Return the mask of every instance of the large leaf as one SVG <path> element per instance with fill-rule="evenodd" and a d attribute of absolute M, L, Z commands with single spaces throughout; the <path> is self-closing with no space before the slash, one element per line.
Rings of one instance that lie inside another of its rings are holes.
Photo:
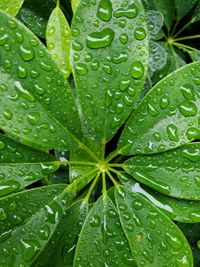
<path fill-rule="evenodd" d="M 193 143 L 183 147 L 162 153 L 150 156 L 137 156 L 130 159 L 125 162 L 125 170 L 130 174 L 137 180 L 155 189 L 155 190 L 164 194 L 179 198 L 196 200 L 200 200 L 200 177 L 199 173 L 200 165 L 200 143 Z"/>
<path fill-rule="evenodd" d="M 69 267 L 73 266 L 73 260 L 77 242 L 83 224 L 85 219 L 88 212 L 88 204 L 81 201 L 77 201 L 65 211 L 65 215 L 64 215 L 55 232 L 51 239 L 51 242 L 48 243 L 44 251 L 40 255 L 36 262 L 34 264 L 35 267 L 43 266 L 54 267 L 64 267 L 68 266 Z"/>
<path fill-rule="evenodd" d="M 181 146 L 200 137 L 199 117 L 200 107 L 200 82 L 199 75 L 200 63 L 196 62 L 187 65 L 181 68 L 169 75 L 154 86 L 150 92 L 145 97 L 138 107 L 136 111 L 132 113 L 120 138 L 119 147 L 124 154 L 148 154 L 161 152 Z"/>
<path fill-rule="evenodd" d="M 187 14 L 194 6 L 198 1 L 199 0 L 194 0 L 190 1 L 186 0 L 175 0 L 176 8 L 177 14 L 176 12 L 177 20 L 179 20 Z"/>
<path fill-rule="evenodd" d="M 134 259 L 139 267 L 142 261 L 143 266 L 153 267 L 166 266 L 185 266 L 189 267 L 193 266 L 193 261 L 190 248 L 184 236 L 174 223 L 148 200 L 140 194 L 131 192 L 126 187 L 121 187 L 120 191 L 116 190 L 115 195 L 119 214 L 123 229 L 129 242 Z"/>
<path fill-rule="evenodd" d="M 32 143 L 38 146 L 49 148 L 49 147 L 60 148 L 64 146 L 67 147 L 74 142 L 70 132 L 80 137 L 81 132 L 79 118 L 73 94 L 68 83 L 61 74 L 45 48 L 34 35 L 18 22 L 0 11 L 1 30 L 0 33 L 0 48 L 1 60 L 0 65 L 5 71 L 1 70 L 1 99 L 3 100 L 1 103 L 1 121 L 0 125 L 1 129 L 13 134 L 21 139 L 26 143 Z"/>
<path fill-rule="evenodd" d="M 72 38 L 73 60 L 75 82 L 86 122 L 89 126 L 89 129 L 97 141 L 103 144 L 111 138 L 125 120 L 135 105 L 144 83 L 148 60 L 148 46 L 147 29 L 144 14 L 144 10 L 140 0 L 129 2 L 122 8 L 122 0 L 115 1 L 113 0 L 98 0 L 95 5 L 91 0 L 81 2 L 75 14 L 72 24 Z"/>
<path fill-rule="evenodd" d="M 48 22 L 46 30 L 46 37 L 47 47 L 49 50 L 52 57 L 63 74 L 65 78 L 69 77 L 70 73 L 71 73 L 70 54 L 70 46 L 71 30 L 69 25 L 59 5 L 57 5 L 55 9 L 52 12 L 48 21 Z"/>
<path fill-rule="evenodd" d="M 2 0 L 0 3 L 0 9 L 13 16 L 17 16 L 16 15 L 19 11 L 21 7 L 23 4 L 24 0 Z"/>
<path fill-rule="evenodd" d="M 128 187 L 131 191 L 140 193 L 144 196 L 156 206 L 169 217 L 175 221 L 177 221 L 189 223 L 200 222 L 200 202 L 198 201 L 191 201 L 173 198 L 159 193 L 152 190 L 141 184 L 129 179 L 129 180 L 124 183 L 124 185 Z"/>
<path fill-rule="evenodd" d="M 82 266 L 83 267 L 88 267 L 91 263 L 95 264 L 95 267 L 110 266 L 110 267 L 121 266 L 136 266 L 132 258 L 130 251 L 129 246 L 120 224 L 118 215 L 116 210 L 112 202 L 109 198 L 103 199 L 101 196 L 94 205 L 89 214 L 85 222 L 81 231 L 75 254 L 74 263 L 74 267 Z"/>
<path fill-rule="evenodd" d="M 0 197 L 12 193 L 25 187 L 47 176 L 51 173 L 57 170 L 59 166 L 59 162 L 56 161 L 56 158 L 48 154 L 37 151 L 20 144 L 1 134 L 0 135 Z"/>
<path fill-rule="evenodd" d="M 22 264 L 26 266 L 31 266 L 36 258 L 40 255 L 39 254 L 44 248 L 53 234 L 55 230 L 63 215 L 64 209 L 67 204 L 66 202 L 69 198 L 65 191 L 61 191 L 58 195 L 52 194 L 52 190 L 48 192 L 50 196 L 48 201 L 40 201 L 42 204 L 38 210 L 26 211 L 26 209 L 30 210 L 30 206 L 24 208 L 26 202 L 29 198 L 27 194 L 29 191 L 25 192 L 18 195 L 26 198 L 22 203 L 22 199 L 16 197 L 17 203 L 23 207 L 17 211 L 19 212 L 15 211 L 17 204 L 13 207 L 14 195 L 9 198 L 2 199 L 1 206 L 7 213 L 9 200 L 10 200 L 10 209 L 9 213 L 8 218 L 15 218 L 16 224 L 8 224 L 1 228 L 2 233 L 1 235 L 0 252 L 1 256 L 0 261 L 0 265 L 13 267 L 17 267 Z M 8 254 L 13 248 L 16 253 L 12 253 L 8 258 Z M 23 217 L 24 213 L 28 215 L 25 221 Z M 22 223 L 20 222 L 24 221 L 24 223 L 20 225 L 16 225 Z M 3 222 L 5 224 L 6 219 L 4 219 Z M 35 198 L 37 198 L 37 194 L 35 194 Z M 33 198 L 29 199 L 33 202 Z M 20 218 L 21 215 L 23 219 Z M 7 228 L 5 231 L 5 227 Z"/>

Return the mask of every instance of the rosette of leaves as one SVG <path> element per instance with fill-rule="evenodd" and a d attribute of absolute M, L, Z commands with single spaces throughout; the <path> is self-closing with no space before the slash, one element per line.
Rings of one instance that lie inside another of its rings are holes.
<path fill-rule="evenodd" d="M 71 25 L 71 44 L 70 53 L 75 90 L 72 90 L 60 66 L 55 59 L 33 33 L 17 20 L 1 11 L 0 16 L 0 102 L 0 165 L 0 266 L 81 266 L 85 267 L 92 266 L 168 266 L 193 267 L 192 251 L 184 235 L 174 222 L 196 223 L 200 221 L 199 201 L 200 197 L 200 146 L 197 141 L 200 136 L 200 81 L 199 77 L 200 63 L 196 62 L 187 65 L 166 77 L 153 87 L 135 110 L 137 102 L 145 82 L 149 61 L 149 41 L 144 9 L 141 1 L 82 0 L 77 9 Z M 62 19 L 55 22 L 57 30 L 60 26 Z M 59 41 L 63 42 L 61 36 L 56 35 Z M 61 183 L 55 184 L 57 178 Z"/>

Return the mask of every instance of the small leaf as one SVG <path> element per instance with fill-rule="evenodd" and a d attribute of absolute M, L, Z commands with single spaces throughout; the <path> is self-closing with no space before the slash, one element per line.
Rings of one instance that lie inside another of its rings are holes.
<path fill-rule="evenodd" d="M 176 8 L 177 14 L 176 12 L 177 19 L 178 21 L 184 17 L 195 5 L 198 1 L 199 0 L 194 0 L 190 1 L 186 0 L 175 0 Z"/>
<path fill-rule="evenodd" d="M 174 223 L 148 200 L 140 194 L 131 192 L 126 187 L 121 187 L 121 191 L 115 191 L 115 196 L 118 210 L 123 229 L 129 242 L 134 259 L 139 267 L 142 262 L 144 266 L 152 267 L 167 266 L 186 266 L 188 267 L 193 266 L 193 261 L 190 247 L 187 242 L 184 236 Z"/>
<path fill-rule="evenodd" d="M 4 11 L 12 16 L 16 16 L 16 15 L 19 11 L 21 7 L 23 4 L 24 0 L 1 0 L 0 5 L 0 9 Z"/>
<path fill-rule="evenodd" d="M 42 153 L 22 145 L 5 136 L 0 133 L 0 197 L 7 195 L 23 188 L 47 176 L 51 173 L 56 171 L 59 166 L 59 162 L 57 162 L 55 157 L 51 156 L 50 154 Z"/>
<path fill-rule="evenodd" d="M 190 51 L 189 54 L 193 62 L 198 61 L 200 61 L 200 51 L 198 50 L 193 50 L 195 51 Z"/>
<path fill-rule="evenodd" d="M 75 14 L 72 24 L 72 36 L 73 66 L 75 82 L 80 102 L 83 112 L 83 117 L 88 125 L 88 129 L 95 138 L 97 142 L 104 145 L 107 141 L 111 139 L 132 110 L 136 103 L 143 86 L 145 79 L 148 62 L 148 44 L 147 29 L 144 10 L 140 0 L 135 1 L 122 8 L 121 1 L 99 0 L 94 4 L 91 0 L 81 2 Z"/>
<path fill-rule="evenodd" d="M 136 266 L 132 258 L 130 251 L 129 246 L 120 224 L 117 212 L 112 202 L 109 198 L 103 200 L 101 196 L 94 205 L 89 214 L 84 224 L 80 235 L 75 254 L 74 263 L 74 267 L 82 266 L 83 267 L 88 267 L 91 263 L 95 264 L 95 267 L 110 266 L 132 266 Z"/>
<path fill-rule="evenodd" d="M 200 89 L 200 82 L 198 74 L 200 66 L 200 62 L 196 62 L 187 65 L 169 75 L 153 87 L 151 91 L 147 94 L 136 110 L 131 115 L 124 129 L 120 139 L 119 147 L 123 154 L 147 154 L 163 152 L 183 145 L 200 137 L 200 131 L 198 117 L 200 110 L 200 101 L 199 97 Z"/>
<path fill-rule="evenodd" d="M 80 2 L 80 0 L 71 0 L 71 2 L 73 13 L 75 13 L 78 6 Z"/>
<path fill-rule="evenodd" d="M 63 215 L 64 209 L 66 202 L 70 198 L 64 190 L 57 195 L 51 194 L 50 200 L 46 203 L 41 202 L 43 206 L 36 212 L 31 212 L 30 216 L 22 225 L 18 225 L 6 231 L 2 227 L 2 241 L 0 244 L 0 252 L 1 256 L 0 260 L 0 264 L 6 266 L 19 266 L 25 262 L 26 266 L 31 266 L 40 253 L 44 248 L 53 234 Z M 23 207 L 19 213 L 11 210 L 10 214 L 13 216 L 15 215 L 23 214 Z M 7 254 L 11 249 L 16 251 L 16 254 L 12 254 L 12 257 L 8 257 Z M 7 210 L 5 206 L 1 205 L 4 210 Z M 33 201 L 33 199 L 30 200 Z"/>
<path fill-rule="evenodd" d="M 163 25 L 163 15 L 160 11 L 150 10 L 146 13 L 147 18 L 147 22 L 149 33 L 150 38 L 155 38 L 158 33 L 161 29 Z"/>
<path fill-rule="evenodd" d="M 164 194 L 183 199 L 200 200 L 200 177 L 199 173 L 200 163 L 200 143 L 194 143 L 186 145 L 180 148 L 169 151 L 163 153 L 150 156 L 137 156 L 130 159 L 125 162 L 125 171 L 132 175 L 135 179 L 145 184 L 159 192 Z"/>
<path fill-rule="evenodd" d="M 77 242 L 78 240 L 79 234 L 88 212 L 88 205 L 82 201 L 78 201 L 75 203 L 67 209 L 66 208 L 65 214 L 62 219 L 52 237 L 50 243 L 49 241 L 44 251 L 40 255 L 36 262 L 34 262 L 34 267 L 40 266 L 44 266 L 53 267 L 58 266 L 60 267 L 73 266 L 73 260 Z"/>
<path fill-rule="evenodd" d="M 173 198 L 156 192 L 145 186 L 135 182 L 129 179 L 128 181 L 123 184 L 133 192 L 136 192 L 141 194 L 145 197 L 153 204 L 156 206 L 164 213 L 170 218 L 175 221 L 183 222 L 188 223 L 200 222 L 200 212 L 199 208 L 200 202 L 198 201 L 191 201 Z"/>
<path fill-rule="evenodd" d="M 57 5 L 55 9 L 52 12 L 48 21 L 47 27 L 46 30 L 46 37 L 47 47 L 52 57 L 63 74 L 65 78 L 69 77 L 70 73 L 71 73 L 70 54 L 70 46 L 71 30 L 69 25 L 59 5 Z"/>
<path fill-rule="evenodd" d="M 167 54 L 163 47 L 157 42 L 150 41 L 150 52 L 149 65 L 149 69 L 152 73 L 156 71 L 160 70 L 166 65 L 167 61 Z"/>

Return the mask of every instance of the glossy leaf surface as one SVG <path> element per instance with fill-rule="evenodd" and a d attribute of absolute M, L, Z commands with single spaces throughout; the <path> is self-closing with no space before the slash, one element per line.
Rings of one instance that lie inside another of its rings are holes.
<path fill-rule="evenodd" d="M 77 201 L 65 211 L 65 215 L 63 217 L 51 239 L 48 243 L 44 251 L 40 255 L 36 262 L 34 264 L 35 267 L 40 267 L 44 266 L 53 267 L 58 266 L 60 267 L 73 266 L 73 260 L 76 247 L 80 231 L 88 212 L 88 205 L 81 201 Z"/>
<path fill-rule="evenodd" d="M 175 221 L 178 221 L 187 223 L 191 223 L 200 222 L 200 208 L 199 210 L 200 202 L 198 201 L 191 201 L 185 200 L 169 197 L 167 196 L 154 191 L 139 183 L 133 182 L 131 179 L 123 184 L 128 187 L 131 191 L 140 193 L 150 201 L 152 202 L 152 204 L 156 206 L 164 213 L 170 218 Z"/>
<path fill-rule="evenodd" d="M 133 112 L 127 123 L 120 139 L 119 146 L 123 154 L 148 154 L 161 152 L 181 146 L 200 137 L 199 119 L 200 105 L 200 82 L 198 74 L 200 69 L 200 63 L 196 62 L 187 65 L 169 75 L 153 87 L 140 104 L 135 112 Z"/>
<path fill-rule="evenodd" d="M 1 255 L 5 255 L 0 259 L 0 264 L 6 266 L 10 266 L 17 267 L 21 264 L 25 264 L 25 266 L 31 266 L 34 261 L 38 256 L 41 251 L 45 247 L 56 228 L 63 215 L 64 209 L 63 202 L 66 206 L 66 202 L 68 198 L 67 193 L 63 191 L 56 195 L 51 192 L 51 196 L 47 202 L 41 202 L 42 206 L 36 211 L 28 212 L 29 216 L 24 222 L 24 224 L 19 224 L 24 220 L 22 219 L 17 225 L 11 226 L 9 230 L 4 230 L 4 228 L 9 226 L 1 227 L 2 233 L 2 241 L 0 244 L 0 251 Z M 1 206 L 5 211 L 7 206 L 9 202 L 5 201 L 10 198 L 2 198 L 4 202 Z M 22 209 L 15 215 L 18 216 L 23 215 L 24 210 Z M 16 253 L 8 257 L 8 255 L 13 248 Z M 11 216 L 15 214 L 15 211 L 10 210 Z M 12 200 L 13 195 L 10 197 Z M 24 202 L 21 203 L 24 205 Z"/>
<path fill-rule="evenodd" d="M 183 147 L 160 154 L 149 156 L 137 156 L 125 162 L 125 170 L 130 174 L 137 180 L 145 184 L 159 192 L 168 195 L 179 198 L 187 199 L 200 200 L 200 178 L 199 174 L 200 166 L 200 143 L 192 143 Z"/>
<path fill-rule="evenodd" d="M 22 145 L 1 134 L 0 135 L 0 197 L 1 197 L 19 190 L 41 179 L 47 177 L 51 173 L 57 170 L 59 166 L 59 162 L 56 161 L 56 158 L 48 154 L 37 151 Z"/>
<path fill-rule="evenodd" d="M 149 35 L 151 39 L 155 38 L 158 33 L 161 29 L 163 25 L 163 16 L 161 12 L 160 11 L 150 10 L 146 13 L 147 19 L 147 24 L 149 32 Z"/>
<path fill-rule="evenodd" d="M 193 265 L 192 257 L 190 248 L 184 236 L 174 223 L 148 200 L 140 194 L 131 192 L 126 187 L 120 187 L 123 191 L 120 192 L 116 190 L 115 195 L 118 210 L 123 229 L 129 242 L 132 253 L 136 263 L 140 266 L 141 262 L 145 266 L 152 267 L 163 266 L 185 266 L 189 267 Z"/>
<path fill-rule="evenodd" d="M 17 16 L 16 15 L 19 11 L 21 7 L 23 4 L 24 0 L 4 0 L 0 1 L 0 9 L 13 16 Z"/>
<path fill-rule="evenodd" d="M 121 1 L 99 0 L 95 4 L 89 0 L 81 2 L 75 14 L 72 24 L 72 36 L 73 62 L 75 83 L 78 91 L 78 94 L 84 117 L 89 127 L 89 130 L 99 143 L 104 143 L 110 139 L 125 120 L 135 105 L 144 83 L 148 60 L 148 45 L 147 30 L 143 8 L 141 2 L 137 0 L 132 3 L 127 2 L 123 9 L 121 6 Z"/>
<path fill-rule="evenodd" d="M 7 103 L 4 103 L 5 107 L 1 103 L 1 108 L 7 112 L 4 116 L 1 116 L 1 128 L 21 138 L 25 139 L 29 138 L 33 142 L 38 142 L 43 147 L 56 147 L 52 142 L 56 143 L 55 136 L 57 136 L 57 143 L 64 138 L 68 140 L 68 144 L 71 142 L 67 132 L 69 131 L 76 135 L 80 136 L 81 134 L 79 118 L 73 94 L 68 83 L 61 74 L 45 48 L 34 35 L 30 32 L 21 24 L 0 11 L 0 18 L 2 27 L 0 32 L 1 40 L 0 46 L 1 60 L 1 67 L 5 70 L 1 79 L 1 98 L 6 97 Z M 16 122 L 15 114 L 10 114 L 16 110 L 18 114 L 18 119 Z M 45 133 L 53 137 L 45 139 Z M 26 118 L 23 122 L 19 118 L 23 116 Z M 8 89 L 5 85 L 9 83 L 10 87 Z M 60 136 L 55 133 L 60 131 Z M 35 129 L 34 134 L 31 130 Z M 15 128 L 13 123 L 15 119 Z M 28 132 L 28 137 L 26 136 Z"/>
<path fill-rule="evenodd" d="M 65 78 L 69 77 L 70 73 L 71 73 L 70 54 L 70 44 L 71 30 L 69 25 L 59 5 L 57 5 L 55 9 L 52 12 L 48 21 L 48 22 L 46 30 L 46 37 L 47 47 L 52 57 L 63 74 Z"/>
<path fill-rule="evenodd" d="M 81 231 L 75 254 L 74 267 L 80 266 L 84 267 L 88 267 L 90 263 L 95 262 L 96 267 L 108 266 L 112 267 L 119 266 L 136 266 L 132 258 L 128 243 L 122 229 L 117 212 L 111 200 L 108 198 L 104 200 L 100 197 L 94 205 L 89 214 L 85 222 Z"/>

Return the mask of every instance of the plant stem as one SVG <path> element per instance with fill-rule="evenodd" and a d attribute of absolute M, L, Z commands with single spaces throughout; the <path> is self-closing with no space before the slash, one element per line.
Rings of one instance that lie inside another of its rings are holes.
<path fill-rule="evenodd" d="M 112 168 L 110 168 L 110 171 L 113 172 L 118 175 L 122 177 L 123 177 L 123 176 L 120 171 L 118 171 Z"/>
<path fill-rule="evenodd" d="M 179 20 L 177 20 L 172 31 L 170 35 L 173 36 L 174 33 L 179 23 Z"/>
<path fill-rule="evenodd" d="M 61 6 L 60 5 L 60 0 L 57 0 L 57 7 Z"/>
<path fill-rule="evenodd" d="M 182 37 L 174 39 L 175 43 L 177 41 L 187 40 L 191 39 L 195 39 L 200 38 L 200 35 L 192 35 L 194 36 L 190 36 Z"/>
<path fill-rule="evenodd" d="M 104 201 L 107 197 L 106 183 L 106 179 L 105 172 L 102 172 L 102 187 L 103 195 L 103 199 Z"/>
<path fill-rule="evenodd" d="M 117 149 L 119 150 L 112 151 L 114 152 L 112 153 L 105 159 L 107 163 L 117 156 L 121 154 L 121 149 Z"/>
<path fill-rule="evenodd" d="M 176 37 L 184 30 L 192 23 L 192 20 L 191 20 L 183 26 L 174 36 L 174 39 Z"/>
<path fill-rule="evenodd" d="M 184 50 L 185 49 L 187 51 L 195 51 L 196 49 L 192 47 L 182 44 L 175 42 L 174 41 L 173 45 L 179 48 Z"/>
<path fill-rule="evenodd" d="M 110 173 L 109 170 L 113 170 L 111 169 L 110 167 L 108 171 L 107 169 L 106 173 L 109 177 L 117 189 L 119 189 L 120 186 L 119 185 L 115 179 Z"/>
<path fill-rule="evenodd" d="M 108 166 L 113 167 L 117 167 L 124 168 L 125 166 L 125 164 L 109 163 Z"/>
<path fill-rule="evenodd" d="M 92 184 L 89 189 L 87 194 L 83 201 L 83 202 L 88 203 L 90 196 L 98 180 L 101 173 L 102 172 L 98 172 Z"/>
<path fill-rule="evenodd" d="M 102 144 L 102 160 L 104 160 L 105 156 L 105 151 L 106 143 L 105 139 L 103 139 Z"/>
<path fill-rule="evenodd" d="M 95 166 L 98 164 L 94 162 L 90 162 L 78 161 L 59 161 L 57 162 L 61 164 L 59 165 L 74 165 L 89 166 Z"/>

